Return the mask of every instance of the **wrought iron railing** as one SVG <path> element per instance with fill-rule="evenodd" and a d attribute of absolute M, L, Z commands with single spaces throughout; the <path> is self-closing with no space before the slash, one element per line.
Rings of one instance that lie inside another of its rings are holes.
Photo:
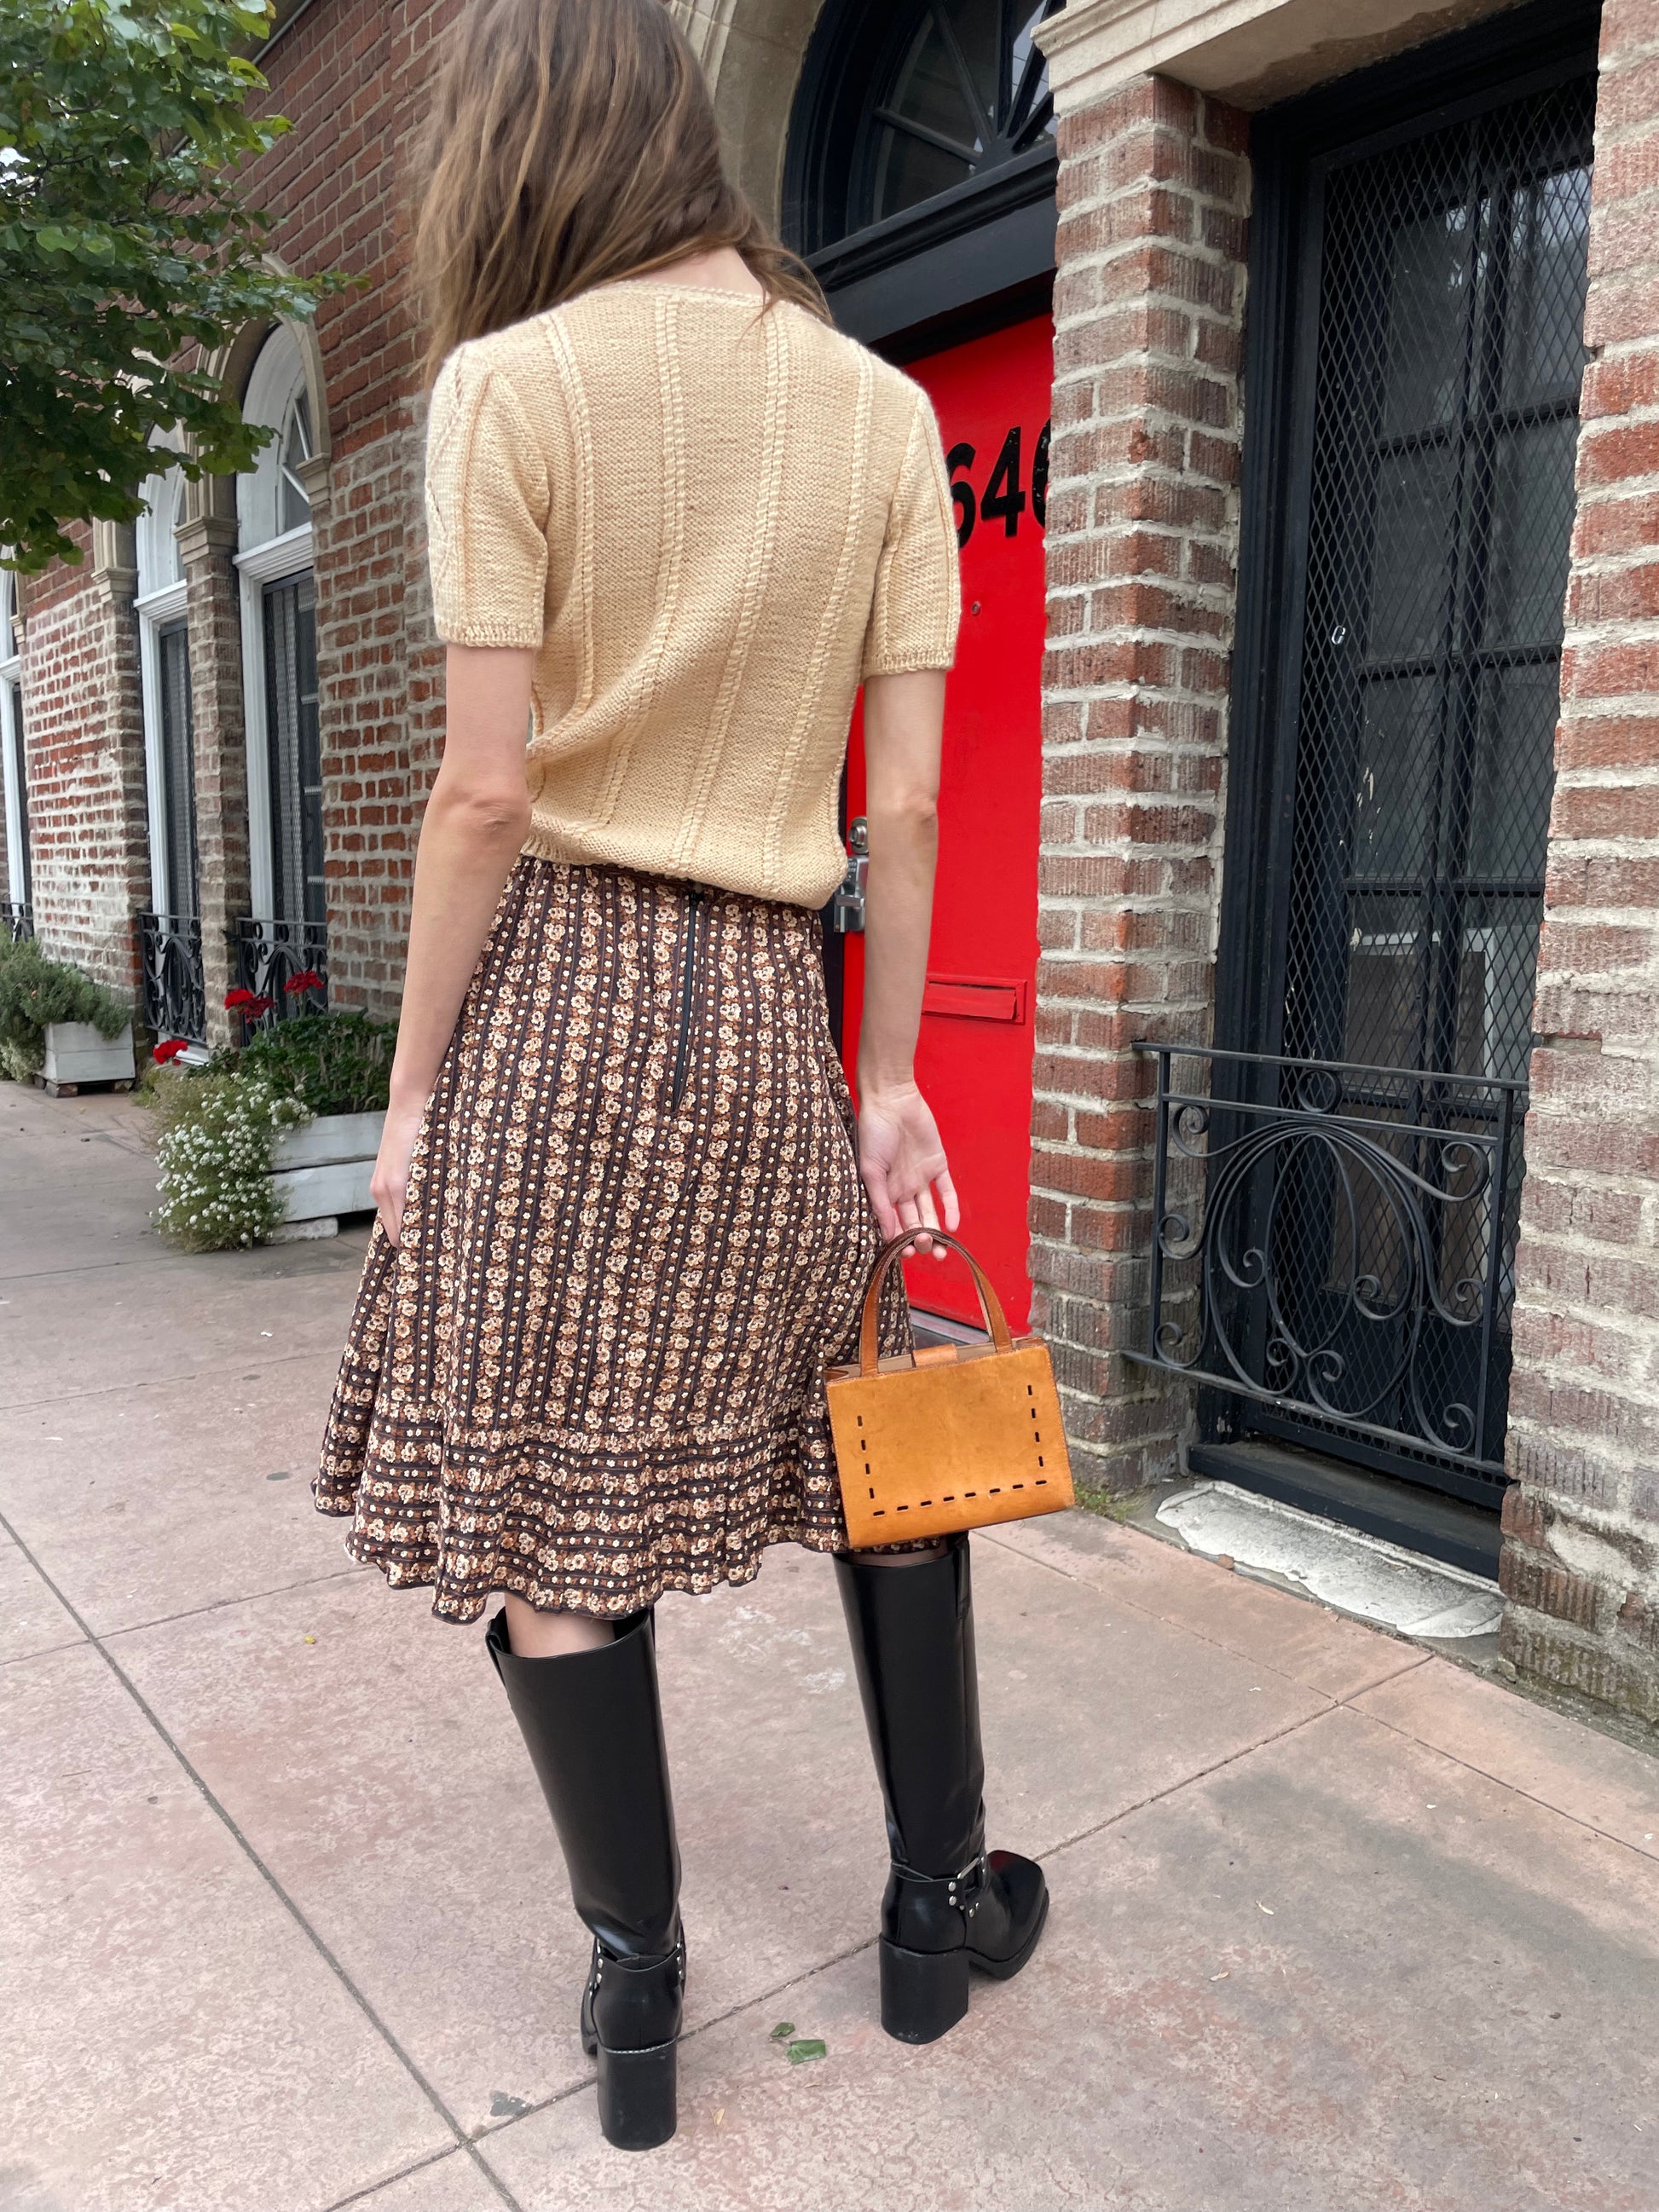
<path fill-rule="evenodd" d="M 230 933 L 236 981 L 226 1004 L 240 1016 L 246 1029 L 263 1028 L 299 1013 L 323 1011 L 327 1002 L 328 949 L 326 925 L 309 922 L 241 917 L 234 923 Z"/>
<path fill-rule="evenodd" d="M 1438 1462 L 1462 1489 L 1500 1485 L 1524 1085 L 1512 1082 L 1143 1043 L 1158 1065 L 1149 1324 L 1145 1348 L 1130 1356 L 1332 1432 L 1367 1440 L 1427 1469 Z"/>
<path fill-rule="evenodd" d="M 34 936 L 33 907 L 26 902 L 0 901 L 0 927 L 3 927 L 15 945 Z"/>
<path fill-rule="evenodd" d="M 206 1010 L 201 924 L 198 917 L 141 912 L 137 915 L 141 953 L 141 1006 L 144 1021 L 161 1040 L 179 1039 L 202 1044 L 206 1040 Z"/>

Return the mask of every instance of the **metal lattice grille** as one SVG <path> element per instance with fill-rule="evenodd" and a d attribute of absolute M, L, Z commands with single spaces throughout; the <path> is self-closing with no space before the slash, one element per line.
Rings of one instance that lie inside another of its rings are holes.
<path fill-rule="evenodd" d="M 1287 965 L 1285 1050 L 1322 1058 L 1519 1080 L 1526 1073 L 1553 768 L 1563 605 L 1571 522 L 1589 210 L 1592 88 L 1574 83 L 1331 172 L 1327 191 Z"/>

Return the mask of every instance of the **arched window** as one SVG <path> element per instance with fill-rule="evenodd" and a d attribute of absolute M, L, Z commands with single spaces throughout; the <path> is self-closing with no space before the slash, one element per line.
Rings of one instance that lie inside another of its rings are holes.
<path fill-rule="evenodd" d="M 908 0 L 896 9 L 887 0 L 845 0 L 826 10 L 809 51 L 792 128 L 785 200 L 793 240 L 810 255 L 865 229 L 920 209 L 942 194 L 1013 184 L 1013 173 L 1033 174 L 1038 191 L 1052 191 L 1053 114 L 1045 62 L 1033 34 L 1061 0 Z"/>
<path fill-rule="evenodd" d="M 145 731 L 152 886 L 158 933 L 190 937 L 199 912 L 192 712 L 185 580 L 177 538 L 184 481 L 176 467 L 167 467 L 148 478 L 142 489 L 146 506 L 136 526 L 140 657 Z M 199 1034 L 199 1017 L 192 1028 L 171 1008 L 167 1033 Z"/>
<path fill-rule="evenodd" d="M 314 441 L 303 361 L 296 338 L 285 328 L 277 329 L 261 349 L 250 378 L 243 407 L 245 419 L 272 428 L 277 434 L 263 447 L 253 470 L 238 478 L 239 539 L 242 553 L 311 523 L 311 501 L 298 467 L 313 456 Z"/>
<path fill-rule="evenodd" d="M 242 581 L 244 684 L 249 754 L 250 855 L 253 913 L 240 928 L 254 970 L 277 944 L 295 953 L 295 966 L 321 970 L 325 956 L 324 835 L 311 501 L 303 471 L 317 446 L 303 356 L 293 331 L 280 326 L 264 343 L 255 362 L 242 406 L 245 416 L 273 430 L 253 469 L 238 478 L 239 566 Z"/>

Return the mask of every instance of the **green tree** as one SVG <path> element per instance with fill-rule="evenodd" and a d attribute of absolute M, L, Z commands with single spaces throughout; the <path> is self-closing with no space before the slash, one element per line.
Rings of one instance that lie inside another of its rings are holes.
<path fill-rule="evenodd" d="M 71 520 L 131 521 L 140 511 L 139 487 L 154 465 L 153 434 L 185 434 L 181 466 L 191 477 L 248 468 L 270 432 L 251 428 L 201 365 L 203 355 L 252 320 L 308 314 L 339 277 L 291 278 L 265 264 L 269 217 L 243 204 L 237 173 L 290 127 L 283 118 L 246 112 L 265 81 L 241 52 L 266 36 L 270 9 L 228 0 L 0 0 L 0 544 L 11 547 L 9 565 L 28 572 L 79 552 L 60 526 Z"/>

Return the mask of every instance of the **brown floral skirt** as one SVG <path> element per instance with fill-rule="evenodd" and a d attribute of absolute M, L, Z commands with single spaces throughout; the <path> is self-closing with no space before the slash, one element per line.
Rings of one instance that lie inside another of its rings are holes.
<path fill-rule="evenodd" d="M 537 1606 L 620 1615 L 674 1589 L 696 1592 L 755 1577 L 763 1547 L 788 1539 L 825 1552 L 847 1548 L 820 1376 L 826 1364 L 852 1356 L 862 1287 L 879 1239 L 857 1170 L 850 1100 L 827 1024 L 817 918 L 803 909 L 611 869 L 523 859 L 509 881 L 418 1136 L 399 1246 L 374 1228 L 330 1415 L 314 1494 L 319 1510 L 351 1518 L 346 1550 L 399 1584 L 431 1584 L 441 1618 L 474 1620 L 493 1592 L 514 1591 Z M 889 1349 L 906 1342 L 902 1295 L 884 1316 Z"/>

